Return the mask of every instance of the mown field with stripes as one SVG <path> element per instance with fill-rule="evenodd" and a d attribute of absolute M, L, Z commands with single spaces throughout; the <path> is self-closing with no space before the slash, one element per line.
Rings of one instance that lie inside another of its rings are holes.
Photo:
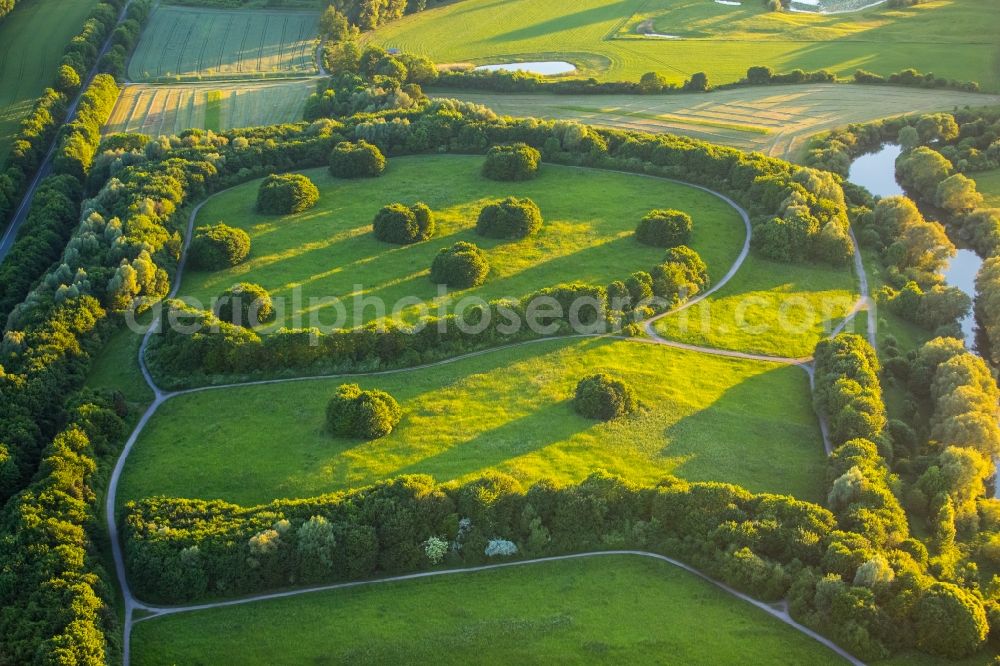
<path fill-rule="evenodd" d="M 318 14 L 312 12 L 257 10 L 219 10 L 182 7 L 160 6 L 154 12 L 129 65 L 128 72 L 132 81 L 180 81 L 184 80 L 308 76 L 317 73 L 316 57 Z"/>
<path fill-rule="evenodd" d="M 189 128 L 198 128 L 216 130 L 291 122 L 301 120 L 305 102 L 315 85 L 313 81 L 305 80 L 261 82 L 249 84 L 239 82 L 221 83 L 165 85 L 133 84 L 126 87 L 119 98 L 105 132 L 136 132 L 153 136 L 177 133 Z"/>

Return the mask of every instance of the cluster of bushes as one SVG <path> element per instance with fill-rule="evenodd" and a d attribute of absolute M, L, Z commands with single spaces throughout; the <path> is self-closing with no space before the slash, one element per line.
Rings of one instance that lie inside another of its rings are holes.
<path fill-rule="evenodd" d="M 249 235 L 243 230 L 221 223 L 214 225 L 208 225 L 196 228 L 188 249 L 188 259 L 193 267 L 204 270 L 219 270 L 235 266 L 243 262 L 250 253 L 251 243 Z"/>
<path fill-rule="evenodd" d="M 291 173 L 293 174 L 273 174 L 267 177 L 260 185 L 256 203 L 256 208 L 258 212 L 269 214 L 284 215 L 302 212 L 314 206 L 319 198 L 319 190 L 306 175 Z"/>
<path fill-rule="evenodd" d="M 910 68 L 890 75 L 886 77 L 863 70 L 857 70 L 854 75 L 854 82 L 862 84 L 883 84 L 926 88 L 951 89 L 969 92 L 979 92 L 979 83 L 972 81 L 960 81 L 936 77 L 931 73 L 922 73 L 915 69 Z"/>
<path fill-rule="evenodd" d="M 379 390 L 363 390 L 356 384 L 346 384 L 340 386 L 328 403 L 326 417 L 327 426 L 334 435 L 372 440 L 381 438 L 389 434 L 401 420 L 402 412 L 398 403 L 390 394 Z"/>
<path fill-rule="evenodd" d="M 643 217 L 636 229 L 635 235 L 638 242 L 656 247 L 669 248 L 688 244 L 693 224 L 689 214 L 677 210 L 670 209 L 666 210 L 653 210 Z"/>
<path fill-rule="evenodd" d="M 378 147 L 363 140 L 356 142 L 342 142 L 337 144 L 330 153 L 329 160 L 330 173 L 335 177 L 346 178 L 376 177 L 382 174 L 386 165 L 386 159 Z"/>
<path fill-rule="evenodd" d="M 426 240 L 433 236 L 435 229 L 435 222 L 433 212 L 426 204 L 418 202 L 408 206 L 401 203 L 395 203 L 384 206 L 376 215 L 373 222 L 373 231 L 376 238 L 382 241 L 397 244 L 412 244 Z"/>
<path fill-rule="evenodd" d="M 483 284 L 490 270 L 490 265 L 486 254 L 475 244 L 463 241 L 459 241 L 450 247 L 441 249 L 434 259 L 430 269 L 430 278 L 432 282 L 448 286 L 457 289 L 464 289 L 474 287 Z"/>
<path fill-rule="evenodd" d="M 523 143 L 493 146 L 488 150 L 482 171 L 484 177 L 499 181 L 522 181 L 532 179 L 537 175 L 541 158 L 539 151 Z"/>
<path fill-rule="evenodd" d="M 575 411 L 583 417 L 605 421 L 622 417 L 634 412 L 638 407 L 638 401 L 633 388 L 622 380 L 612 377 L 605 373 L 599 373 L 582 378 L 576 386 L 573 403 Z"/>
<path fill-rule="evenodd" d="M 246 282 L 241 282 L 230 287 L 217 299 L 215 307 L 215 314 L 221 320 L 234 325 L 246 328 L 254 328 L 259 325 L 273 320 L 275 313 L 272 299 L 268 291 L 258 284 Z"/>
<path fill-rule="evenodd" d="M 814 356 L 814 401 L 816 408 L 828 421 L 831 440 L 836 447 L 852 439 L 879 440 L 887 422 L 879 378 L 880 364 L 875 350 L 860 336 L 852 334 L 843 334 L 834 338 L 821 341 L 816 348 Z"/>
<path fill-rule="evenodd" d="M 512 240 L 525 238 L 538 232 L 542 226 L 543 220 L 539 207 L 530 198 L 519 198 L 511 196 L 488 204 L 482 208 L 477 219 L 476 230 L 478 234 L 486 237 Z"/>

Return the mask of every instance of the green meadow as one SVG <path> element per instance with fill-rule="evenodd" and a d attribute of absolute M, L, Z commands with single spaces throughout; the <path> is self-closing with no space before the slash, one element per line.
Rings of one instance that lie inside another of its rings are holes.
<path fill-rule="evenodd" d="M 715 586 L 665 562 L 633 556 L 611 556 L 531 564 L 520 567 L 374 585 L 150 619 L 134 625 L 131 655 L 136 666 L 206 663 L 275 664 L 365 664 L 410 663 L 462 664 L 491 662 L 532 663 L 664 663 L 665 654 L 678 663 L 843 664 L 842 660 L 823 646 L 749 604 L 737 600 Z M 706 627 L 711 627 L 711 640 L 705 640 Z"/>
<path fill-rule="evenodd" d="M 500 350 L 430 368 L 372 376 L 312 380 L 196 392 L 172 398 L 160 408 L 142 434 L 127 463 L 119 496 L 122 501 L 157 495 L 227 500 L 243 504 L 263 503 L 279 497 L 305 497 L 361 486 L 404 473 L 427 473 L 441 481 L 470 478 L 491 469 L 507 472 L 527 483 L 546 477 L 565 482 L 580 480 L 597 468 L 650 484 L 670 473 L 691 480 L 711 480 L 735 483 L 751 490 L 790 494 L 811 501 L 822 501 L 825 457 L 817 420 L 812 410 L 806 373 L 795 367 L 712 356 L 643 342 L 588 339 L 547 341 Z M 325 407 L 338 385 L 348 382 L 388 391 L 400 402 L 404 414 L 401 423 L 385 438 L 369 442 L 331 436 L 325 430 Z M 597 371 L 606 371 L 634 385 L 643 404 L 639 414 L 603 424 L 576 415 L 570 402 L 578 379 Z"/>
<path fill-rule="evenodd" d="M 397 318 L 414 322 L 423 311 L 433 314 L 449 310 L 467 295 L 484 299 L 519 298 L 542 288 L 574 280 L 602 286 L 640 270 L 647 271 L 662 260 L 665 251 L 638 243 L 632 235 L 639 220 L 652 208 L 675 208 L 688 212 L 695 221 L 691 244 L 702 256 L 714 280 L 723 277 L 737 257 L 747 232 L 737 212 L 722 200 L 701 190 L 660 179 L 596 170 L 544 165 L 536 179 L 518 183 L 490 181 L 480 175 L 482 156 L 423 156 L 391 159 L 384 175 L 376 179 L 337 180 L 321 169 L 304 172 L 317 184 L 322 197 L 314 208 L 291 216 L 260 215 L 254 209 L 259 180 L 239 186 L 210 199 L 197 216 L 196 225 L 223 223 L 245 229 L 252 239 L 251 255 L 245 263 L 221 272 L 186 271 L 180 297 L 196 299 L 205 306 L 233 283 L 247 281 L 262 284 L 274 298 L 286 301 L 285 325 L 308 326 L 350 326 L 392 315 L 398 303 Z M 491 239 L 476 235 L 475 223 L 480 209 L 489 201 L 509 195 L 532 198 L 539 206 L 545 221 L 540 232 L 519 242 Z M 473 241 L 487 252 L 492 271 L 481 287 L 442 294 L 429 278 L 429 268 L 437 251 L 458 241 Z M 438 229 L 432 239 L 406 247 L 377 241 L 371 232 L 374 215 L 384 205 L 398 201 L 410 203 L 420 200 L 433 208 Z M 372 305 L 356 312 L 354 296 L 380 299 L 385 305 L 383 313 Z M 335 304 L 315 299 L 342 298 L 343 312 Z"/>
<path fill-rule="evenodd" d="M 994 20 L 996 8 L 994 0 L 937 0 L 898 10 L 882 6 L 856 13 L 828 15 L 768 11 L 763 2 L 749 0 L 736 7 L 703 0 L 581 0 L 570 6 L 543 0 L 463 0 L 406 17 L 377 29 L 369 38 L 376 43 L 426 55 L 440 63 L 500 63 L 516 61 L 565 60 L 576 64 L 581 75 L 608 80 L 637 80 L 645 71 L 658 70 L 677 83 L 702 70 L 717 84 L 739 80 L 750 65 L 767 65 L 779 71 L 828 69 L 845 78 L 860 68 L 886 74 L 911 67 L 949 78 L 978 81 L 987 91 L 1000 89 L 1000 72 L 996 67 L 997 46 L 1000 41 L 1000 23 Z M 640 26 L 677 38 L 651 38 L 638 34 Z"/>

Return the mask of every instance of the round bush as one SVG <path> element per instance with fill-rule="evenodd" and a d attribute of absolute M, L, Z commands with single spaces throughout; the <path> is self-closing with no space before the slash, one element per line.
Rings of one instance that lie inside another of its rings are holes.
<path fill-rule="evenodd" d="M 378 390 L 363 390 L 356 384 L 347 384 L 339 387 L 327 405 L 327 424 L 332 434 L 369 440 L 377 439 L 389 434 L 401 419 L 402 411 L 396 400 L 388 393 Z"/>
<path fill-rule="evenodd" d="M 677 210 L 653 210 L 643 217 L 638 226 L 635 233 L 637 240 L 647 245 L 666 248 L 686 245 L 689 241 L 692 228 L 692 219 L 688 214 Z"/>
<path fill-rule="evenodd" d="M 433 282 L 456 288 L 468 288 L 477 286 L 483 283 L 490 269 L 489 264 L 484 252 L 477 245 L 461 241 L 456 243 L 452 247 L 442 249 L 435 258 L 431 267 L 430 277 Z"/>
<path fill-rule="evenodd" d="M 638 405 L 634 391 L 627 383 L 603 373 L 599 373 L 584 378 L 577 384 L 574 401 L 574 407 L 577 412 L 584 417 L 606 421 L 621 417 L 635 411 Z"/>
<path fill-rule="evenodd" d="M 482 171 L 483 176 L 494 180 L 505 181 L 521 181 L 531 179 L 537 175 L 541 157 L 539 151 L 523 143 L 493 146 L 488 151 Z"/>
<path fill-rule="evenodd" d="M 269 175 L 262 183 L 259 189 L 256 206 L 258 212 L 269 214 L 288 214 L 301 212 L 314 206 L 319 197 L 319 191 L 309 178 L 300 174 Z"/>
<path fill-rule="evenodd" d="M 221 223 L 216 225 L 203 226 L 196 229 L 189 250 L 189 259 L 194 267 L 207 270 L 216 270 L 231 267 L 237 265 L 246 259 L 250 251 L 251 244 L 250 237 L 245 231 Z"/>
<path fill-rule="evenodd" d="M 232 286 L 221 295 L 216 304 L 215 311 L 219 319 L 240 326 L 251 328 L 257 325 L 271 321 L 275 315 L 273 304 L 270 294 L 262 286 L 253 283 L 243 282 Z"/>
<path fill-rule="evenodd" d="M 487 205 L 481 210 L 477 222 L 476 230 L 480 235 L 493 238 L 512 239 L 520 239 L 535 233 L 542 227 L 542 216 L 539 208 L 531 199 L 525 198 L 508 197 Z"/>
<path fill-rule="evenodd" d="M 429 207 L 419 202 L 411 206 L 407 206 L 401 203 L 394 203 L 383 207 L 376 215 L 373 222 L 374 235 L 380 240 L 391 243 L 400 244 L 410 244 L 426 240 L 433 235 L 435 227 L 433 214 Z"/>
<path fill-rule="evenodd" d="M 378 177 L 385 170 L 386 160 L 378 147 L 362 140 L 356 143 L 346 142 L 338 143 L 331 152 L 329 160 L 331 174 L 336 177 L 345 178 Z"/>

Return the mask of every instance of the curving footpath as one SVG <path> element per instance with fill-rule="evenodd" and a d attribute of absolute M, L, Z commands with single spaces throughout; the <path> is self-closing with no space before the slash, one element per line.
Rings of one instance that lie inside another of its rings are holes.
<path fill-rule="evenodd" d="M 168 392 L 157 385 L 145 361 L 148 343 L 161 322 L 159 316 L 152 322 L 144 336 L 138 352 L 139 368 L 154 397 L 127 440 L 117 460 L 110 478 L 105 503 L 105 514 L 116 574 L 124 601 L 123 665 L 130 666 L 130 633 L 134 623 L 161 616 L 236 605 L 315 592 L 436 576 L 465 573 L 544 562 L 605 555 L 633 555 L 655 558 L 681 568 L 713 584 L 734 596 L 753 605 L 814 639 L 855 665 L 864 664 L 829 640 L 793 620 L 788 613 L 785 601 L 779 606 L 766 604 L 709 577 L 689 565 L 659 554 L 634 550 L 599 551 L 465 568 L 418 573 L 365 581 L 359 581 L 306 588 L 196 605 L 167 607 L 146 604 L 136 598 L 129 586 L 116 516 L 117 489 L 127 459 L 147 424 L 163 403 L 176 396 L 227 388 L 363 376 L 375 376 L 418 371 L 516 347 L 568 339 L 611 339 L 665 346 L 718 356 L 796 366 L 806 372 L 812 386 L 813 376 L 812 358 L 786 358 L 692 345 L 662 338 L 655 330 L 656 321 L 692 306 L 714 294 L 734 277 L 749 254 L 752 231 L 749 214 L 731 198 L 702 186 L 673 179 L 618 171 L 630 175 L 663 180 L 698 189 L 721 199 L 740 214 L 746 233 L 742 249 L 729 271 L 712 287 L 681 305 L 642 322 L 648 338 L 636 338 L 617 335 L 589 334 L 541 338 L 473 352 L 418 366 L 363 373 L 343 373 L 250 381 L 198 387 Z M 167 298 L 175 298 L 181 286 L 188 248 L 196 218 L 202 207 L 221 191 L 202 201 L 191 210 L 173 285 Z M 853 310 L 831 335 L 836 335 L 868 302 L 868 286 L 860 253 L 855 242 L 855 269 L 858 273 L 861 297 Z M 825 419 L 817 413 L 827 455 L 832 451 Z M 869 340 L 874 341 L 873 321 L 869 316 L 868 327 Z M 150 614 L 136 620 L 135 611 L 142 611 Z"/>

